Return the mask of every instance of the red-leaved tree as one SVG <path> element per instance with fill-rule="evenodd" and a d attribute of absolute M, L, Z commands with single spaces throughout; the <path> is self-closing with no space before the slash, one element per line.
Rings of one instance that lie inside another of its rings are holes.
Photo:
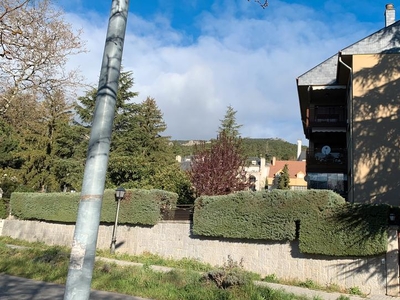
<path fill-rule="evenodd" d="M 209 195 L 225 195 L 248 188 L 248 183 L 246 179 L 246 173 L 244 169 L 245 163 L 245 158 L 242 153 L 241 148 L 241 139 L 227 135 L 221 132 L 216 140 L 212 141 L 211 145 L 203 144 L 195 147 L 195 154 L 191 164 L 191 169 L 189 175 L 191 182 L 195 190 L 196 196 Z"/>

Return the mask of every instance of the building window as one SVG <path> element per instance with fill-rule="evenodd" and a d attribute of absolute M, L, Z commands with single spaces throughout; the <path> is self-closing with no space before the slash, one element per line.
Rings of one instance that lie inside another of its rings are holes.
<path fill-rule="evenodd" d="M 316 106 L 315 111 L 315 121 L 318 122 L 336 122 L 343 121 L 345 116 L 344 111 L 344 107 L 340 106 Z"/>
<path fill-rule="evenodd" d="M 308 189 L 325 189 L 332 190 L 340 194 L 344 193 L 347 186 L 347 175 L 342 173 L 308 173 Z"/>
<path fill-rule="evenodd" d="M 307 190 L 307 186 L 290 186 L 290 189 L 293 190 Z"/>

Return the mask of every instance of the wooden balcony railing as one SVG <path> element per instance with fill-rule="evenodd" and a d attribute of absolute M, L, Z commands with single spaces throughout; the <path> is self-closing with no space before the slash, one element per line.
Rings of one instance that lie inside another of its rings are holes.
<path fill-rule="evenodd" d="M 306 156 L 307 166 L 319 165 L 328 166 L 347 166 L 347 150 L 345 149 L 340 148 L 338 149 L 332 149 L 332 151 L 328 154 L 324 154 L 320 151 L 316 150 L 308 150 Z"/>
<path fill-rule="evenodd" d="M 325 127 L 341 127 L 346 128 L 347 123 L 346 121 L 334 120 L 335 119 L 327 120 L 328 119 L 322 120 L 322 119 L 320 120 L 314 120 L 309 122 L 309 126 L 312 128 Z"/>

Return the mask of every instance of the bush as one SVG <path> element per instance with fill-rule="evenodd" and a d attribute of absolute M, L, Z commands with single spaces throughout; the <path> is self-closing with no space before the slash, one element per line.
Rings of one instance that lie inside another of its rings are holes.
<path fill-rule="evenodd" d="M 344 199 L 332 191 L 324 190 L 290 191 L 281 190 L 254 192 L 242 192 L 221 196 L 203 196 L 196 199 L 195 203 L 193 221 L 193 233 L 202 236 L 244 239 L 279 241 L 292 241 L 298 238 L 300 251 L 303 253 L 336 256 L 367 256 L 385 253 L 387 249 L 387 234 L 388 218 L 391 208 L 387 205 L 366 205 L 346 203 Z"/>
<path fill-rule="evenodd" d="M 242 286 L 247 284 L 251 282 L 251 278 L 250 274 L 243 269 L 242 260 L 239 263 L 234 261 L 229 255 L 227 262 L 221 267 L 211 271 L 204 275 L 204 279 L 214 282 L 218 288 L 226 289 L 235 286 Z"/>
<path fill-rule="evenodd" d="M 331 191 L 295 191 L 275 190 L 271 192 L 264 191 L 258 192 L 240 192 L 223 196 L 205 196 L 195 199 L 193 233 L 199 235 L 230 238 L 253 239 L 259 239 L 277 241 L 284 241 L 296 239 L 296 222 L 305 220 L 325 209 L 334 206 L 338 203 L 345 203 L 343 198 Z"/>
<path fill-rule="evenodd" d="M 19 219 L 30 220 L 37 220 L 73 223 L 76 221 L 80 198 L 79 193 L 12 193 L 11 200 L 12 214 Z M 120 205 L 119 224 L 126 224 L 155 225 L 161 218 L 161 211 L 172 211 L 176 206 L 177 198 L 177 194 L 160 190 L 141 190 L 127 190 L 123 200 L 122 199 Z M 114 190 L 105 190 L 103 197 L 101 215 L 101 222 L 108 223 L 113 223 L 115 219 L 116 203 Z"/>
<path fill-rule="evenodd" d="M 328 255 L 335 256 L 365 256 L 381 254 L 387 252 L 387 244 L 388 238 L 387 234 L 388 218 L 390 211 L 390 206 L 386 205 L 365 205 L 344 203 L 324 210 L 313 216 L 301 223 L 299 242 L 300 251 L 303 253 Z"/>
<path fill-rule="evenodd" d="M 0 219 L 3 219 L 7 218 L 8 214 L 8 205 L 9 199 L 4 198 L 0 198 Z"/>

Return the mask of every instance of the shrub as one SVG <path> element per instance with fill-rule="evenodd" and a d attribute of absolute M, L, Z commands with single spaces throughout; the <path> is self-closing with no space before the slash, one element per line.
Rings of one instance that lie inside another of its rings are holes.
<path fill-rule="evenodd" d="M 38 220 L 71 223 L 75 223 L 79 206 L 80 196 L 78 193 L 12 193 L 11 200 L 12 214 L 20 219 L 29 220 Z M 177 198 L 177 194 L 160 190 L 141 190 L 127 190 L 123 200 L 122 199 L 120 205 L 119 224 L 126 224 L 155 225 L 161 218 L 161 212 L 167 213 L 176 207 Z M 103 196 L 101 215 L 101 222 L 108 223 L 113 223 L 115 219 L 116 203 L 114 190 L 105 190 Z"/>
<path fill-rule="evenodd" d="M 359 287 L 356 286 L 354 287 L 349 288 L 349 294 L 354 295 L 360 295 L 360 296 L 364 294 L 361 291 Z"/>
<path fill-rule="evenodd" d="M 277 276 L 275 275 L 277 274 L 272 274 L 265 276 L 263 280 L 263 281 L 273 283 L 279 283 L 279 280 Z"/>
<path fill-rule="evenodd" d="M 214 282 L 218 288 L 226 289 L 235 286 L 240 286 L 245 285 L 251 282 L 251 278 L 250 274 L 243 269 L 243 259 L 239 262 L 235 262 L 229 255 L 227 262 L 221 267 L 216 269 L 209 272 L 205 275 L 205 279 Z"/>
<path fill-rule="evenodd" d="M 298 238 L 301 253 L 337 256 L 369 256 L 385 253 L 387 249 L 387 234 L 388 218 L 391 207 L 387 205 L 352 204 L 346 203 L 344 199 L 332 191 L 324 190 L 290 191 L 280 190 L 256 192 L 240 192 L 228 195 L 214 196 L 203 196 L 196 199 L 194 208 L 193 225 L 193 233 L 202 236 L 243 239 L 278 241 L 292 241 Z"/>
<path fill-rule="evenodd" d="M 0 219 L 4 219 L 7 218 L 8 214 L 8 204 L 9 200 L 4 198 L 0 198 Z"/>

